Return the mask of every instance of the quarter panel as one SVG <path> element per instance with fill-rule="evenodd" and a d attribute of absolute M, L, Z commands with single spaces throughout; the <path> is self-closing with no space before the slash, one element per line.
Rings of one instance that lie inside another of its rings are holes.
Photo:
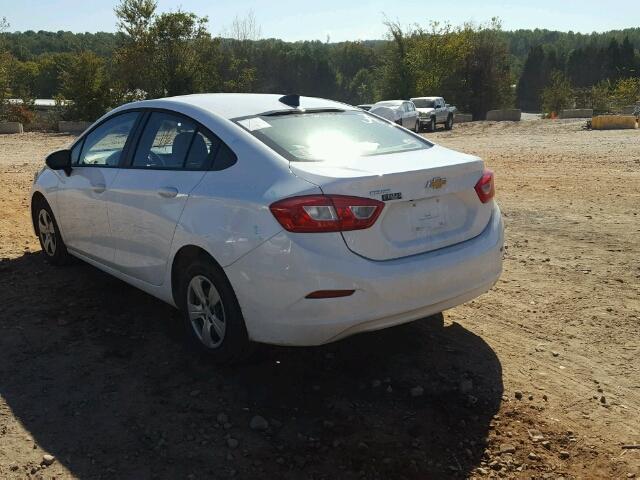
<path fill-rule="evenodd" d="M 270 212 L 269 205 L 275 201 L 289 196 L 322 193 L 318 187 L 294 175 L 285 162 L 278 163 L 264 157 L 263 152 L 253 148 L 250 144 L 237 142 L 231 145 L 238 158 L 238 162 L 233 166 L 224 170 L 207 172 L 198 186 L 191 192 L 175 233 L 172 258 L 181 247 L 187 245 L 196 245 L 208 251 L 222 267 L 229 265 L 278 233 L 283 229 Z"/>

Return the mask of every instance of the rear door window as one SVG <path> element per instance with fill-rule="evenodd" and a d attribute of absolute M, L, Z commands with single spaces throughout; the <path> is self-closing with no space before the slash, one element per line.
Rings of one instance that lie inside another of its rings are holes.
<path fill-rule="evenodd" d="M 204 170 L 211 167 L 218 170 L 231 166 L 235 161 L 235 154 L 231 162 L 225 153 L 228 149 L 217 136 L 213 135 L 194 121 L 189 118 L 167 112 L 151 112 L 140 137 L 132 163 L 132 168 L 179 170 Z"/>
<path fill-rule="evenodd" d="M 182 117 L 162 112 L 153 112 L 148 119 L 144 130 L 140 138 L 133 161 L 132 166 L 138 168 L 177 169 L 183 169 L 196 132 L 196 127 L 195 123 Z"/>

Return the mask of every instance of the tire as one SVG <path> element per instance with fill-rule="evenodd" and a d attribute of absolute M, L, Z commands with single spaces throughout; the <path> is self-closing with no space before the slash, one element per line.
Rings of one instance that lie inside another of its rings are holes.
<path fill-rule="evenodd" d="M 216 364 L 230 364 L 237 363 L 249 357 L 253 351 L 253 345 L 249 339 L 241 310 L 235 294 L 223 271 L 212 260 L 205 258 L 196 258 L 181 273 L 178 293 L 179 305 L 183 318 L 186 340 L 190 349 L 209 358 Z"/>
<path fill-rule="evenodd" d="M 430 132 L 435 132 L 437 127 L 436 124 L 436 119 L 433 117 L 432 117 L 428 126 L 427 129 Z"/>
<path fill-rule="evenodd" d="M 445 124 L 445 128 L 446 130 L 450 130 L 453 128 L 454 118 L 453 120 L 453 115 L 449 115 Z"/>
<path fill-rule="evenodd" d="M 47 262 L 53 265 L 60 266 L 69 264 L 71 257 L 62 238 L 54 215 L 48 203 L 44 199 L 40 198 L 34 202 L 33 216 L 34 226 L 39 239 L 42 250 L 42 254 Z"/>
<path fill-rule="evenodd" d="M 415 124 L 414 131 L 416 133 L 420 133 L 420 122 L 418 119 Z"/>

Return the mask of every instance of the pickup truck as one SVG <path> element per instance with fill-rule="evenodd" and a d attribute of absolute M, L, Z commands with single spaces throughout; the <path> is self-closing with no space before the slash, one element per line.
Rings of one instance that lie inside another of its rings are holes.
<path fill-rule="evenodd" d="M 436 131 L 436 124 L 444 124 L 446 130 L 452 129 L 456 110 L 456 108 L 445 103 L 444 97 L 416 97 L 410 99 L 415 106 L 419 114 L 420 126 L 420 130 L 425 129 L 428 131 Z"/>

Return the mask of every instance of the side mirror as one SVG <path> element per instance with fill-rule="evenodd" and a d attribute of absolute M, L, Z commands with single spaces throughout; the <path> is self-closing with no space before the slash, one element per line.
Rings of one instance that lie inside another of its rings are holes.
<path fill-rule="evenodd" d="M 67 176 L 69 176 L 72 170 L 71 163 L 71 150 L 59 150 L 52 153 L 47 156 L 45 162 L 47 166 L 53 170 L 64 170 Z"/>

